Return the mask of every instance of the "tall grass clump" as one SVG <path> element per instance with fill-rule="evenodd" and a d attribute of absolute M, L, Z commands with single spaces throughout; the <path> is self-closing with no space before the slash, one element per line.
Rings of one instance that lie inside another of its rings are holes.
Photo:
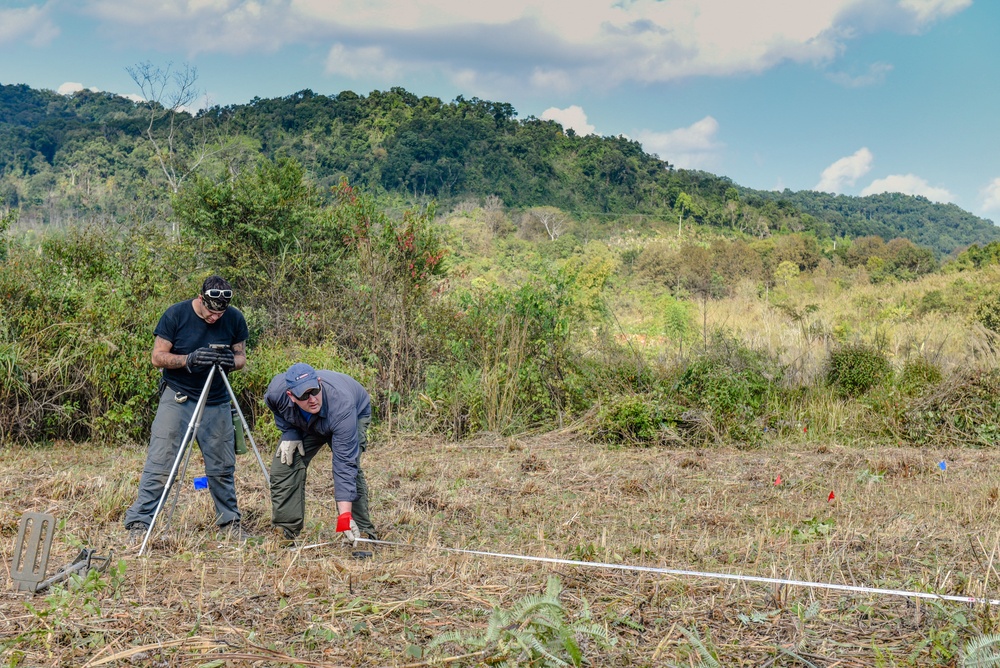
<path fill-rule="evenodd" d="M 430 310 L 424 325 L 426 338 L 437 343 L 427 351 L 428 360 L 422 412 L 433 427 L 457 438 L 481 431 L 504 433 L 548 420 L 561 411 L 565 402 L 565 391 L 557 380 L 570 370 L 568 357 L 569 321 L 563 309 L 566 299 L 557 285 L 530 283 L 515 288 L 491 287 L 458 291 L 447 301 Z"/>

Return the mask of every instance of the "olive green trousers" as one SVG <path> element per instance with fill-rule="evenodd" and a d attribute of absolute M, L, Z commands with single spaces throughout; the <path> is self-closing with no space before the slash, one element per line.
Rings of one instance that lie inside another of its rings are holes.
<path fill-rule="evenodd" d="M 304 525 L 305 507 L 305 490 L 308 466 L 312 460 L 324 447 L 330 445 L 330 438 L 309 434 L 304 437 L 303 442 L 304 455 L 300 456 L 296 452 L 292 465 L 287 465 L 281 462 L 280 453 L 276 452 L 271 464 L 270 473 L 270 487 L 272 507 L 272 525 L 283 528 L 286 537 L 295 538 L 302 530 Z M 369 514 L 369 490 L 361 464 L 360 459 L 367 446 L 366 432 L 370 419 L 361 418 L 358 425 L 359 441 L 358 473 L 356 479 L 358 498 L 353 501 L 352 516 L 360 531 L 370 537 L 377 536 Z M 332 501 L 334 521 L 336 517 L 336 502 Z"/>

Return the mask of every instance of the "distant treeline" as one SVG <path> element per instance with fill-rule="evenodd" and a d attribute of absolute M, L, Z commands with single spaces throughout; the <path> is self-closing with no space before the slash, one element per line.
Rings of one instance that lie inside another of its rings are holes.
<path fill-rule="evenodd" d="M 434 199 L 446 206 L 493 196 L 513 210 L 552 205 L 580 220 L 610 221 L 631 215 L 686 224 L 696 223 L 764 239 L 776 232 L 807 232 L 821 238 L 878 236 L 887 241 L 899 237 L 933 249 L 938 257 L 968 246 L 1000 239 L 999 228 L 956 207 L 898 194 L 857 198 L 810 192 L 760 192 L 742 188 L 728 179 L 704 172 L 679 169 L 643 151 L 639 143 L 624 137 L 579 136 L 555 122 L 529 117 L 520 120 L 511 104 L 460 96 L 449 103 L 396 88 L 360 95 L 347 90 L 331 97 L 304 90 L 288 96 L 204 110 L 197 116 L 100 92 L 82 91 L 69 97 L 20 85 L 0 85 L 0 206 L 20 208 L 22 223 L 38 225 L 79 221 L 168 220 L 170 196 L 192 174 L 234 174 L 261 157 L 295 159 L 327 198 L 341 179 L 397 201 L 400 209 Z"/>

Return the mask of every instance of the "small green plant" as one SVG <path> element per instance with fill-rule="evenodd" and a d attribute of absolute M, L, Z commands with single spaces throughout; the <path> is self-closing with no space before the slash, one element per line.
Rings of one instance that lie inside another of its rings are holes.
<path fill-rule="evenodd" d="M 572 556 L 575 560 L 582 561 L 593 561 L 596 555 L 597 550 L 593 543 L 587 543 L 585 544 L 580 544 L 573 548 L 572 552 Z"/>
<path fill-rule="evenodd" d="M 966 643 L 963 649 L 961 667 L 966 668 L 983 668 L 1000 666 L 1000 634 L 993 633 L 979 636 Z"/>
<path fill-rule="evenodd" d="M 690 665 L 708 668 L 721 668 L 722 665 L 718 659 L 718 653 L 709 641 L 702 640 L 696 628 L 689 630 L 681 626 L 680 630 L 694 649 L 700 659 L 696 665 L 692 660 Z"/>
<path fill-rule="evenodd" d="M 883 481 L 885 476 L 885 471 L 873 471 L 866 469 L 859 472 L 856 479 L 858 483 L 862 484 L 879 483 Z"/>
<path fill-rule="evenodd" d="M 55 641 L 95 647 L 102 646 L 107 643 L 102 635 L 93 633 L 84 634 L 88 627 L 76 621 L 78 617 L 101 617 L 101 601 L 110 595 L 116 598 L 123 582 L 126 565 L 124 560 L 119 560 L 109 571 L 108 579 L 104 579 L 98 570 L 90 570 L 83 576 L 74 573 L 66 581 L 52 586 L 44 600 L 44 605 L 37 605 L 25 600 L 25 608 L 39 623 L 33 634 L 42 636 L 45 643 Z"/>
<path fill-rule="evenodd" d="M 548 579 L 545 594 L 528 596 L 516 602 L 510 610 L 495 608 L 490 616 L 486 631 L 479 636 L 460 631 L 448 632 L 433 639 L 427 649 L 432 650 L 448 643 L 459 645 L 467 652 L 478 654 L 486 665 L 515 667 L 520 666 L 544 667 L 557 666 L 581 666 L 588 663 L 583 651 L 591 645 L 606 648 L 614 645 L 616 640 L 610 636 L 605 628 L 593 622 L 586 604 L 578 619 L 571 621 L 559 596 L 562 590 L 561 581 L 553 576 Z"/>
<path fill-rule="evenodd" d="M 832 531 L 835 525 L 835 521 L 833 518 L 821 519 L 813 517 L 804 521 L 800 527 L 796 527 L 791 532 L 793 539 L 799 542 L 810 542 L 817 539 L 828 536 Z"/>
<path fill-rule="evenodd" d="M 842 397 L 858 397 L 884 382 L 891 375 L 891 366 L 884 353 L 871 346 L 863 344 L 848 344 L 831 351 L 828 364 L 827 379 Z"/>

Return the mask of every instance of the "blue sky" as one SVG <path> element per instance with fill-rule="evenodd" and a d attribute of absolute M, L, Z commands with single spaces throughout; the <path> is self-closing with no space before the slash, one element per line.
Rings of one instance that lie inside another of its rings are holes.
<path fill-rule="evenodd" d="M 135 95 L 140 92 L 125 68 L 140 63 L 196 67 L 203 104 L 240 104 L 258 97 L 285 96 L 305 88 L 328 95 L 349 89 L 361 94 L 396 86 L 449 101 L 460 95 L 513 103 L 520 117 L 552 118 L 581 133 L 629 136 L 676 166 L 703 169 L 756 189 L 816 189 L 853 195 L 896 190 L 954 204 L 1000 222 L 1000 2 L 983 0 L 589 0 L 480 2 L 455 0 L 0 0 L 0 82 L 68 92 L 85 88 Z"/>

